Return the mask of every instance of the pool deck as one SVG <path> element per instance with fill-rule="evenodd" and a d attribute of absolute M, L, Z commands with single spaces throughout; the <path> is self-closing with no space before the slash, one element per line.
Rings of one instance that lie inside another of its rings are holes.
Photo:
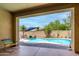
<path fill-rule="evenodd" d="M 0 50 L 0 56 L 79 56 L 73 52 L 69 50 L 63 49 L 51 48 L 37 47 L 29 46 L 25 46 L 19 45 L 21 46 L 15 46 L 17 47 L 10 48 L 5 51 L 6 50 Z M 3 51 L 3 52 L 2 53 L 2 51 Z"/>
<path fill-rule="evenodd" d="M 0 49 L 0 56 L 79 56 L 79 55 L 73 52 L 72 50 L 66 49 L 65 48 L 64 49 L 62 47 L 59 46 L 59 47 L 56 47 L 56 45 L 53 44 L 51 49 L 51 44 L 50 47 L 47 47 L 48 46 L 44 47 L 46 44 L 44 44 L 44 46 L 40 46 L 40 44 L 36 44 L 37 46 L 31 44 L 31 45 L 25 44 L 24 42 L 20 42 L 20 44 L 18 46 L 10 48 L 4 50 L 3 49 Z M 47 45 L 49 45 L 47 44 Z M 43 45 L 43 44 L 42 44 Z M 31 45 L 32 45 L 32 46 Z M 54 45 L 54 46 L 53 45 Z"/>

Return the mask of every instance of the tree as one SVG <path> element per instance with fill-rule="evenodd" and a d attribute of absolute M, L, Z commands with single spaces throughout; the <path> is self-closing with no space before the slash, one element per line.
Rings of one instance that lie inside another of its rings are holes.
<path fill-rule="evenodd" d="M 69 15 L 67 19 L 64 19 L 64 23 L 66 27 L 66 30 L 70 30 L 71 28 L 70 17 Z"/>
<path fill-rule="evenodd" d="M 60 27 L 60 21 L 59 20 L 55 20 L 52 25 L 51 25 L 54 30 L 58 30 Z M 54 25 L 54 29 L 53 27 Z"/>
<path fill-rule="evenodd" d="M 26 27 L 27 26 L 23 25 L 20 27 L 22 32 L 23 32 L 23 37 L 24 39 L 24 35 L 26 28 Z"/>
<path fill-rule="evenodd" d="M 69 17 L 63 20 L 65 22 L 61 23 L 60 22 L 59 20 L 54 20 L 56 21 L 50 22 L 46 27 L 45 25 L 44 31 L 46 35 L 46 37 L 50 37 L 51 31 L 53 30 L 70 30 L 71 28 L 70 20 L 70 16 L 67 16 Z M 57 32 L 57 38 L 59 36 L 59 32 L 58 34 L 59 31 Z"/>
<path fill-rule="evenodd" d="M 66 30 L 66 25 L 64 24 L 60 24 L 59 30 Z"/>
<path fill-rule="evenodd" d="M 50 22 L 46 27 L 45 25 L 44 32 L 45 30 L 46 37 L 50 37 L 50 35 L 53 29 L 54 30 L 59 30 L 60 26 L 60 21 L 58 20 L 53 21 L 55 22 Z M 58 35 L 58 34 L 57 33 L 57 35 Z"/>
<path fill-rule="evenodd" d="M 60 30 L 60 28 L 61 24 L 59 20 L 55 20 L 51 26 L 53 29 L 51 30 L 57 30 L 57 35 L 58 38 L 59 36 L 59 31 L 58 30 Z M 53 26 L 54 26 L 54 27 L 53 28 Z"/>
<path fill-rule="evenodd" d="M 50 37 L 50 35 L 52 30 L 50 25 L 46 25 L 48 26 L 45 26 L 44 31 L 46 35 L 46 37 Z"/>
<path fill-rule="evenodd" d="M 54 30 L 69 30 L 71 26 L 70 25 L 69 19 L 71 18 L 67 19 L 66 20 L 65 18 L 64 23 L 60 23 L 60 21 L 58 20 L 54 20 L 56 21 L 50 22 L 46 27 L 45 25 L 44 31 L 46 35 L 46 37 L 50 37 L 51 31 Z M 59 35 L 59 31 L 57 31 L 57 38 Z"/>

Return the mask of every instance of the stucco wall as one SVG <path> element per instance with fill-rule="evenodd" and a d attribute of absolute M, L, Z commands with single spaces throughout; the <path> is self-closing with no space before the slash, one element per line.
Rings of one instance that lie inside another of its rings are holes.
<path fill-rule="evenodd" d="M 12 37 L 11 32 L 11 16 L 9 12 L 5 10 L 1 9 L 0 10 L 0 38 L 11 38 Z"/>
<path fill-rule="evenodd" d="M 60 30 L 58 31 L 54 30 L 51 32 L 51 36 L 55 38 L 58 36 L 56 35 L 59 34 L 58 38 L 59 37 L 60 38 L 71 38 L 71 31 L 64 30 Z M 46 36 L 45 32 L 43 31 L 27 31 L 26 33 L 25 31 L 25 36 L 28 38 L 30 35 L 34 37 L 35 36 L 38 38 L 45 38 Z M 20 34 L 20 37 L 22 37 L 23 32 L 22 34 L 21 30 L 19 34 Z"/>

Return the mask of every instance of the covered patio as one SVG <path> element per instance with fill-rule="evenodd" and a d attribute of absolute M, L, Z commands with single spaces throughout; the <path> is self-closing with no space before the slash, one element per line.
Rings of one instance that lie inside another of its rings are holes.
<path fill-rule="evenodd" d="M 10 45 L 9 43 L 8 46 L 4 44 L 4 46 L 7 46 L 8 48 L 4 48 L 7 50 L 2 52 L 0 53 L 1 57 L 3 55 L 14 55 L 18 56 L 22 55 L 26 56 L 30 55 L 29 56 L 33 55 L 31 56 L 55 56 L 53 55 L 58 56 L 77 56 L 77 53 L 79 53 L 79 32 L 78 34 L 79 30 L 79 26 L 78 28 L 79 24 L 79 15 L 78 17 L 79 13 L 79 4 L 69 3 L 28 3 L 30 4 L 26 3 L 24 4 L 18 3 L 20 4 L 15 3 L 13 4 L 9 3 L 11 4 L 6 3 L 2 3 L 1 5 L 0 3 L 0 20 L 1 18 L 0 23 L 0 40 L 9 39 L 11 39 L 13 43 Z M 72 43 L 71 47 L 72 51 L 69 51 L 65 49 L 66 50 L 62 49 L 50 48 L 39 47 L 27 46 L 19 45 L 19 39 L 20 41 L 19 36 L 17 25 L 18 27 L 19 23 L 18 25 L 18 21 L 15 20 L 18 19 L 20 17 L 27 17 L 25 16 L 29 17 L 32 16 L 36 16 L 37 13 L 41 13 L 40 14 L 44 12 L 59 10 L 65 9 L 69 9 L 71 8 L 73 9 L 72 13 L 72 17 L 73 16 L 71 21 L 72 29 Z M 6 49 L 10 49 L 8 50 L 11 51 L 12 54 L 11 54 L 7 52 L 6 54 L 6 51 L 9 51 Z M 2 51 L 1 47 L 0 50 L 1 51 Z M 57 53 L 58 52 L 60 53 Z"/>
<path fill-rule="evenodd" d="M 24 46 L 18 46 L 11 48 L 10 48 L 6 50 L 10 52 L 3 51 L 1 54 L 0 52 L 0 56 L 77 56 L 79 55 L 74 53 L 74 52 L 62 49 L 51 48 L 37 47 L 30 46 L 26 46 L 22 45 Z M 1 51 L 1 50 L 0 49 L 0 51 Z M 58 52 L 58 53 L 57 54 L 57 52 Z"/>

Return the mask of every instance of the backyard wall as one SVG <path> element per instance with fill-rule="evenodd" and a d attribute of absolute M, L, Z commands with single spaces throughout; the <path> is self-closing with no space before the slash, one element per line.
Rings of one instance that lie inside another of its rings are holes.
<path fill-rule="evenodd" d="M 12 25 L 11 24 L 11 16 L 9 12 L 5 10 L 1 9 L 0 10 L 0 39 L 8 38 L 12 38 L 11 32 L 12 34 L 11 29 Z"/>
<path fill-rule="evenodd" d="M 68 31 L 62 30 L 58 31 L 55 30 L 51 32 L 51 36 L 56 38 L 58 33 L 60 35 L 57 37 L 62 38 L 70 38 L 71 36 L 70 31 Z M 25 36 L 28 37 L 31 35 L 31 36 L 35 36 L 39 38 L 45 38 L 46 36 L 44 32 L 45 31 L 27 31 L 26 33 L 25 31 Z M 20 36 L 22 36 L 22 32 L 20 32 Z"/>

